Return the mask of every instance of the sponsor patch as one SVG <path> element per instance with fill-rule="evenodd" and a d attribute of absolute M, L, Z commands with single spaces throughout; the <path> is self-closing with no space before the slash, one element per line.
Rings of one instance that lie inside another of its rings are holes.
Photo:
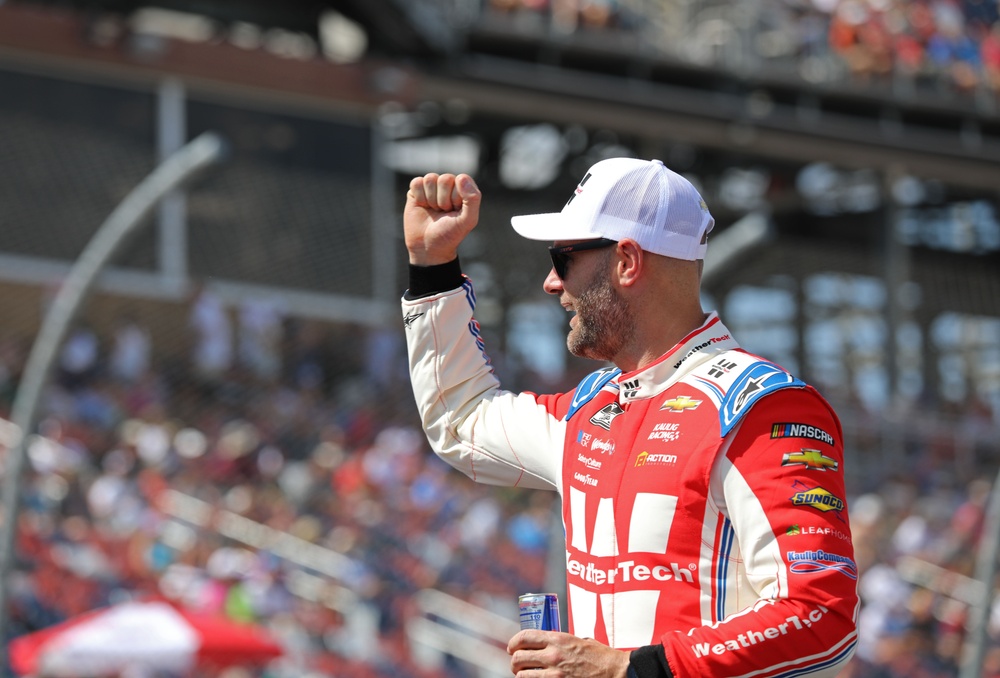
<path fill-rule="evenodd" d="M 727 341 L 731 338 L 729 334 L 726 334 L 721 336 L 712 338 L 692 347 L 679 361 L 674 364 L 674 369 L 678 369 L 685 361 L 702 350 L 716 343 Z"/>
<path fill-rule="evenodd" d="M 640 383 L 638 379 L 634 379 L 622 383 L 621 386 L 624 399 L 625 398 L 631 398 L 637 395 L 640 389 Z"/>
<path fill-rule="evenodd" d="M 695 658 L 701 659 L 713 655 L 719 656 L 731 652 L 742 652 L 747 649 L 774 639 L 808 629 L 814 624 L 818 624 L 829 611 L 825 606 L 819 605 L 807 614 L 787 616 L 784 621 L 773 626 L 757 629 L 749 629 L 733 638 L 725 639 L 718 643 L 700 642 L 690 645 Z M 763 648 L 754 652 L 766 652 Z"/>
<path fill-rule="evenodd" d="M 700 405 L 702 401 L 693 399 L 689 396 L 685 395 L 681 395 L 666 401 L 661 405 L 660 410 L 665 410 L 673 412 L 682 412 L 695 409 Z"/>
<path fill-rule="evenodd" d="M 835 459 L 825 455 L 819 450 L 804 448 L 796 452 L 783 454 L 781 466 L 796 466 L 800 465 L 809 470 L 828 471 L 837 471 L 839 467 L 839 462 Z"/>
<path fill-rule="evenodd" d="M 845 506 L 845 502 L 826 489 L 819 486 L 809 488 L 803 483 L 796 481 L 793 486 L 797 491 L 789 498 L 792 504 L 798 506 L 806 506 L 822 512 L 836 511 L 841 512 Z"/>
<path fill-rule="evenodd" d="M 590 450 L 599 452 L 602 454 L 613 454 L 615 450 L 615 442 L 613 439 L 605 440 L 599 438 L 595 438 L 590 446 Z"/>
<path fill-rule="evenodd" d="M 788 536 L 811 535 L 815 535 L 832 536 L 848 543 L 852 543 L 852 536 L 848 533 L 839 529 L 827 526 L 802 526 L 798 524 L 794 524 L 787 529 L 785 534 Z"/>
<path fill-rule="evenodd" d="M 730 373 L 732 369 L 737 367 L 737 363 L 723 358 L 712 365 L 708 372 L 708 376 L 716 378 L 720 378 Z"/>
<path fill-rule="evenodd" d="M 832 570 L 839 572 L 854 580 L 858 579 L 858 570 L 854 560 L 848 557 L 830 553 L 823 550 L 797 552 L 793 551 L 786 552 L 786 558 L 790 564 L 789 571 L 796 574 L 810 574 Z"/>
<path fill-rule="evenodd" d="M 835 445 L 835 440 L 832 435 L 820 428 L 808 424 L 789 422 L 782 422 L 772 424 L 771 439 L 790 438 L 805 438 L 815 440 L 832 446 Z"/>
<path fill-rule="evenodd" d="M 638 565 L 632 560 L 619 562 L 613 569 L 607 569 L 596 566 L 593 562 L 584 563 L 571 558 L 567 562 L 567 573 L 571 576 L 578 577 L 586 581 L 597 585 L 646 581 L 651 580 L 662 582 L 671 581 L 685 583 L 694 583 L 694 574 L 697 570 L 697 566 L 693 562 L 685 566 L 678 563 L 660 564 L 654 566 Z"/>
<path fill-rule="evenodd" d="M 577 437 L 577 443 L 584 447 L 588 447 L 592 436 L 591 434 L 580 430 Z"/>
<path fill-rule="evenodd" d="M 680 436 L 680 423 L 668 423 L 662 422 L 654 425 L 653 429 L 648 436 L 647 440 L 658 440 L 666 442 L 672 442 L 678 440 Z"/>
<path fill-rule="evenodd" d="M 612 420 L 618 416 L 624 413 L 624 411 L 617 402 L 612 402 L 596 413 L 590 420 L 591 423 L 604 429 L 610 431 Z"/>
<path fill-rule="evenodd" d="M 669 465 L 676 464 L 678 457 L 672 454 L 661 454 L 659 453 L 651 454 L 645 450 L 636 457 L 635 467 L 650 465 Z"/>

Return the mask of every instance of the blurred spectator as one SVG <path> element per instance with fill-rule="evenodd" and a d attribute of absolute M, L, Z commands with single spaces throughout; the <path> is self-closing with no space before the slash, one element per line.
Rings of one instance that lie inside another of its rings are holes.
<path fill-rule="evenodd" d="M 189 315 L 189 325 L 194 334 L 194 344 L 192 352 L 192 363 L 196 374 L 206 382 L 215 383 L 223 377 L 231 367 L 233 362 L 233 350 L 232 327 L 228 314 L 217 294 L 203 284 L 196 289 Z"/>
<path fill-rule="evenodd" d="M 239 334 L 238 355 L 240 364 L 255 377 L 265 382 L 272 382 L 280 376 L 282 369 L 282 361 L 283 327 L 284 315 L 280 302 L 271 298 L 252 296 L 244 300 L 239 309 Z"/>
<path fill-rule="evenodd" d="M 74 391 L 87 385 L 96 376 L 99 366 L 100 347 L 98 338 L 88 323 L 81 321 L 75 323 L 64 343 L 58 359 L 58 380 L 61 385 L 70 390 Z"/>
<path fill-rule="evenodd" d="M 131 384 L 137 383 L 147 373 L 151 366 L 151 355 L 152 349 L 150 336 L 148 330 L 141 325 L 134 314 L 128 313 L 121 316 L 116 320 L 111 351 L 109 358 L 109 369 L 112 377 L 121 381 Z"/>

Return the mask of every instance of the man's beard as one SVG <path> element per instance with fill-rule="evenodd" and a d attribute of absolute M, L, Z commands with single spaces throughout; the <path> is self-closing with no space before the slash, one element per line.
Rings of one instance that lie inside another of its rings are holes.
<path fill-rule="evenodd" d="M 606 266 L 599 266 L 585 290 L 575 302 L 576 324 L 567 337 L 567 347 L 573 355 L 590 359 L 610 361 L 619 354 L 624 345 L 631 340 L 635 332 L 635 324 L 627 303 L 611 284 Z"/>

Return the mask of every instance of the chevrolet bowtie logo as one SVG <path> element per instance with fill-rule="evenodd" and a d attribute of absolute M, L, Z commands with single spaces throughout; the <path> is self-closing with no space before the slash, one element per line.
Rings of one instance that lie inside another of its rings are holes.
<path fill-rule="evenodd" d="M 839 467 L 838 461 L 821 453 L 819 450 L 809 449 L 803 449 L 798 452 L 783 455 L 782 466 L 797 465 L 802 465 L 811 470 L 828 471 L 826 470 L 837 471 Z"/>
<path fill-rule="evenodd" d="M 669 410 L 675 412 L 681 412 L 690 409 L 696 409 L 703 401 L 691 399 L 690 396 L 683 395 L 664 402 L 659 409 L 664 410 Z"/>
<path fill-rule="evenodd" d="M 424 313 L 409 312 L 404 316 L 403 320 L 404 324 L 404 328 L 409 329 L 412 325 L 415 320 L 424 315 Z"/>

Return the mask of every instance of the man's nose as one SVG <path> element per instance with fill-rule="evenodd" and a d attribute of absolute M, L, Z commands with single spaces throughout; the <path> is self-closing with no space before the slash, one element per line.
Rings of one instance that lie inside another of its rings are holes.
<path fill-rule="evenodd" d="M 561 293 L 563 289 L 563 281 L 556 273 L 553 266 L 543 282 L 543 290 L 548 293 L 557 295 Z"/>

